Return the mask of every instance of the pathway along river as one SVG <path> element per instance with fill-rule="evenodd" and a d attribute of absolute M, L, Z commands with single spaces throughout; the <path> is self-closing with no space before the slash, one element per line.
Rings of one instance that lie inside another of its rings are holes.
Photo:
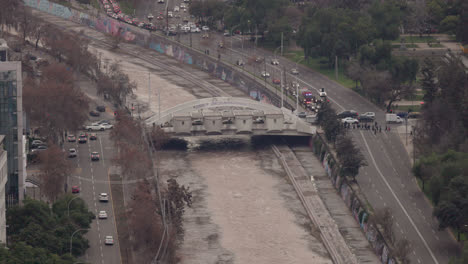
<path fill-rule="evenodd" d="M 164 177 L 176 178 L 179 183 L 190 187 L 193 192 L 193 207 L 186 210 L 184 222 L 185 230 L 185 239 L 180 249 L 181 263 L 187 264 L 204 263 L 240 263 L 273 264 L 332 263 L 325 248 L 319 238 L 318 232 L 311 224 L 301 203 L 277 159 L 264 137 L 253 138 L 247 137 L 235 138 L 213 137 L 208 139 L 190 139 L 187 151 L 164 150 L 160 154 L 160 172 Z"/>

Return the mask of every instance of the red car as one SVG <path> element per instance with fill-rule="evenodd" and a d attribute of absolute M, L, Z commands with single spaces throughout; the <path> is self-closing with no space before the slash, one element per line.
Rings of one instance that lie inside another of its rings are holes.
<path fill-rule="evenodd" d="M 281 84 L 281 80 L 279 79 L 275 79 L 275 78 L 271 81 L 275 84 Z"/>
<path fill-rule="evenodd" d="M 90 135 L 89 139 L 92 140 L 97 140 L 97 135 L 94 133 L 90 134 Z"/>
<path fill-rule="evenodd" d="M 80 190 L 79 186 L 72 186 L 72 193 L 79 193 L 80 191 Z"/>

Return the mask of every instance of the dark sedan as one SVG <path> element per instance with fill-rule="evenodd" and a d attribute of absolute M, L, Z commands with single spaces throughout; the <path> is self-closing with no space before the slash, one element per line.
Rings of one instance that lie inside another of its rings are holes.
<path fill-rule="evenodd" d="M 342 112 L 337 115 L 339 119 L 340 118 L 344 118 L 349 117 L 356 118 L 358 117 L 358 113 L 356 111 L 352 110 L 347 110 Z"/>

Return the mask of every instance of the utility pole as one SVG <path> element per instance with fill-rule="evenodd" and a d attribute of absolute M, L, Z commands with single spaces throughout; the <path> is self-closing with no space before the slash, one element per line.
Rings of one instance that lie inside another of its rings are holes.
<path fill-rule="evenodd" d="M 150 74 L 151 74 L 149 70 L 148 73 L 148 107 L 150 111 L 151 93 L 150 78 Z"/>
<path fill-rule="evenodd" d="M 280 67 L 280 80 L 281 96 L 281 107 L 282 109 L 284 105 L 283 104 L 283 93 L 284 95 L 283 87 L 284 83 L 283 85 L 283 76 L 284 72 L 283 72 Z M 283 67 L 284 69 L 284 66 Z"/>
<path fill-rule="evenodd" d="M 336 55 L 335 58 L 335 79 L 338 80 L 338 59 Z"/>
<path fill-rule="evenodd" d="M 283 56 L 283 32 L 281 32 L 281 56 Z"/>

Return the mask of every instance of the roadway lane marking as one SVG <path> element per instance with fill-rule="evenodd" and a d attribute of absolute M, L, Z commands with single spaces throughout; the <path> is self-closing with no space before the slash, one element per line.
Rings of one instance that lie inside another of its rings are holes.
<path fill-rule="evenodd" d="M 100 136 L 99 138 L 99 142 L 101 149 L 101 154 L 103 165 L 104 166 L 105 166 L 104 153 L 102 144 Z"/>
<path fill-rule="evenodd" d="M 371 150 L 362 132 L 360 132 L 363 139 L 363 141 L 370 155 L 372 162 L 374 165 L 379 175 L 386 185 L 404 213 L 407 217 L 413 227 L 422 241 L 424 245 L 429 252 L 434 262 L 434 263 L 439 264 L 439 263 L 434 254 L 428 245 L 426 241 L 419 230 L 410 216 L 399 199 L 382 173 L 376 162 Z"/>
<path fill-rule="evenodd" d="M 112 220 L 114 224 L 117 236 L 116 235 L 117 241 L 117 242 L 119 241 L 118 230 L 116 225 L 115 216 L 115 210 L 113 205 L 112 192 L 111 188 L 110 173 L 110 167 L 108 170 L 108 179 L 109 189 L 111 201 L 110 200 L 112 207 L 112 212 L 113 218 Z M 120 263 L 122 264 L 122 259 L 120 247 L 120 243 L 117 243 L 119 248 L 118 253 L 119 251 L 119 255 Z"/>

